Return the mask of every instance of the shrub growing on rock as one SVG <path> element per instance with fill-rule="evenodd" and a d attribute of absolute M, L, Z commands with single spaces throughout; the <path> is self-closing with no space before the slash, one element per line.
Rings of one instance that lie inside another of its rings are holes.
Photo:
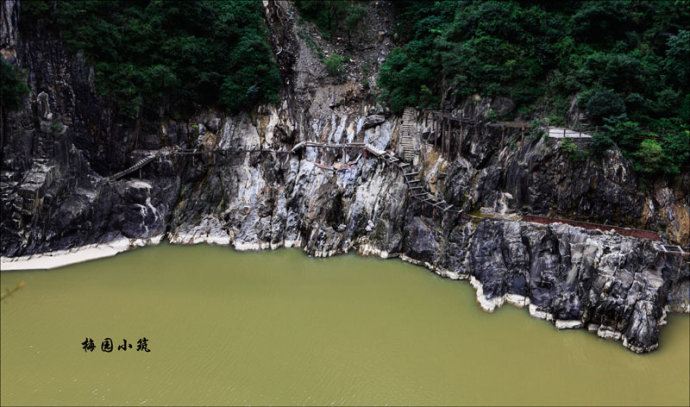
<path fill-rule="evenodd" d="M 24 77 L 20 70 L 5 61 L 4 59 L 0 58 L 0 93 L 3 110 L 15 110 L 21 106 L 22 100 L 29 90 Z"/>
<path fill-rule="evenodd" d="M 590 93 L 585 103 L 586 110 L 589 117 L 597 123 L 602 123 L 605 118 L 614 116 L 618 116 L 625 113 L 625 104 L 621 97 L 611 90 L 609 89 L 600 89 Z"/>
<path fill-rule="evenodd" d="M 638 159 L 634 161 L 634 166 L 637 171 L 648 174 L 660 173 L 663 171 L 664 155 L 662 146 L 656 141 L 652 139 L 646 139 L 640 143 L 639 149 L 635 152 L 635 157 Z"/>
<path fill-rule="evenodd" d="M 324 60 L 325 66 L 327 71 L 329 75 L 341 80 L 345 73 L 345 57 L 338 54 L 332 54 Z"/>
<path fill-rule="evenodd" d="M 577 162 L 585 160 L 586 156 L 585 152 L 580 149 L 573 141 L 573 140 L 569 138 L 564 138 L 560 144 L 560 148 L 567 157 L 572 161 Z"/>

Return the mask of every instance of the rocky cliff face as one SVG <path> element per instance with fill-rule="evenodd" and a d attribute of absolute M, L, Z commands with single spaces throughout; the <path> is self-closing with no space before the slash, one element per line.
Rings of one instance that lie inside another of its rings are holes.
<path fill-rule="evenodd" d="M 559 141 L 485 124 L 455 128 L 453 147 L 444 152 L 437 142 L 439 122 L 429 114 L 418 112 L 405 125 L 414 128 L 420 153 L 413 162 L 425 189 L 454 205 L 454 210 L 442 211 L 412 198 L 400 169 L 358 148 L 340 149 L 305 148 L 292 153 L 295 144 L 307 140 L 335 143 L 365 142 L 377 149 L 403 152 L 399 140 L 403 121 L 375 103 L 361 82 L 366 75 L 356 67 L 364 61 L 376 67 L 391 47 L 386 2 L 371 3 L 366 33 L 367 51 L 354 56 L 344 83 L 327 77 L 323 65 L 299 34 L 310 27 L 298 26 L 295 11 L 289 3 L 266 1 L 264 5 L 284 83 L 282 104 L 232 116 L 207 110 L 183 122 L 169 120 L 141 125 L 117 123 L 107 102 L 94 93 L 93 73 L 80 56 L 70 55 L 58 40 L 37 29 L 16 36 L 16 2 L 4 2 L 2 36 L 3 51 L 29 73 L 31 92 L 24 109 L 3 119 L 4 142 L 0 186 L 2 205 L 0 252 L 4 256 L 19 256 L 124 238 L 155 241 L 164 234 L 173 243 L 211 242 L 245 250 L 296 246 L 317 257 L 353 251 L 387 257 L 398 255 L 452 279 L 470 279 L 482 307 L 490 311 L 506 301 L 529 308 L 530 314 L 553 321 L 559 328 L 586 327 L 605 337 L 620 339 L 626 347 L 638 352 L 655 349 L 666 309 L 690 312 L 690 269 L 680 256 L 658 252 L 650 241 L 560 224 L 542 225 L 510 219 L 515 212 L 544 213 L 666 229 L 668 239 L 685 244 L 689 238 L 690 199 L 687 175 L 675 186 L 659 185 L 651 195 L 639 192 L 636 179 L 624 159 L 614 151 L 601 161 L 573 162 L 559 150 Z M 503 100 L 469 101 L 457 112 L 474 119 L 483 119 L 488 107 L 506 106 Z M 151 164 L 115 182 L 107 177 L 154 151 L 161 152 Z M 173 146 L 204 152 L 196 155 L 175 154 Z M 457 210 L 490 214 L 485 218 L 460 216 Z M 317 44 L 332 53 L 339 47 L 316 38 Z"/>

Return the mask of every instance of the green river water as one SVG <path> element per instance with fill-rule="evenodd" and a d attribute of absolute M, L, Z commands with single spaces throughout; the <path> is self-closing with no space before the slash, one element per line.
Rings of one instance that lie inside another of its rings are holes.
<path fill-rule="evenodd" d="M 295 249 L 242 254 L 223 247 L 161 245 L 51 271 L 1 272 L 0 289 L 14 288 L 21 280 L 27 285 L 1 302 L 0 404 L 133 405 L 206 404 L 303 404 L 370 405 L 547 404 L 688 405 L 690 401 L 689 316 L 672 314 L 662 333 L 660 350 L 646 355 L 636 355 L 614 342 L 604 340 L 582 330 L 558 331 L 548 323 L 529 317 L 527 312 L 507 305 L 493 314 L 482 312 L 468 283 L 442 279 L 424 269 L 395 260 L 342 256 L 329 259 L 311 259 Z M 112 337 L 116 348 L 111 354 L 100 351 L 100 344 L 104 337 Z M 136 340 L 146 336 L 150 353 L 136 351 Z M 97 349 L 86 353 L 80 344 L 87 337 L 93 338 Z M 121 352 L 116 347 L 125 337 L 135 347 Z"/>

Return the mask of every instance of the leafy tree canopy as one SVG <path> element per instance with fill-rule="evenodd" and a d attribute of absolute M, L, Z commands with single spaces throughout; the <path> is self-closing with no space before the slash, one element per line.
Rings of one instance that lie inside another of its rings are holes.
<path fill-rule="evenodd" d="M 28 87 L 23 74 L 15 67 L 6 62 L 4 59 L 0 58 L 0 93 L 3 110 L 17 110 L 21 105 L 22 99 L 28 92 Z"/>
<path fill-rule="evenodd" d="M 468 95 L 507 96 L 516 102 L 518 114 L 527 119 L 546 114 L 563 122 L 572 97 L 576 95 L 592 126 L 601 125 L 594 148 L 605 149 L 616 143 L 626 156 L 643 164 L 640 171 L 653 175 L 674 174 L 689 165 L 687 156 L 676 152 L 678 148 L 686 152 L 690 112 L 690 2 L 671 0 L 549 1 L 497 0 L 424 1 L 402 0 L 395 3 L 399 46 L 390 53 L 380 71 L 378 80 L 382 99 L 397 113 L 407 106 L 436 108 L 451 107 Z M 632 130 L 635 134 L 623 137 L 619 133 Z M 653 159 L 659 147 L 662 160 Z"/>
<path fill-rule="evenodd" d="M 132 117 L 161 110 L 180 113 L 191 111 L 198 107 L 215 105 L 234 111 L 250 108 L 259 103 L 276 101 L 280 82 L 279 73 L 267 40 L 267 32 L 259 1 L 205 0 L 192 1 L 150 0 L 131 1 L 125 0 L 89 0 L 71 1 L 29 0 L 22 3 L 22 22 L 32 24 L 42 22 L 58 31 L 70 49 L 83 52 L 95 67 L 97 84 L 100 92 L 113 98 L 122 114 Z"/>
<path fill-rule="evenodd" d="M 331 37 L 339 33 L 343 33 L 350 41 L 353 34 L 358 28 L 366 13 L 366 7 L 361 0 L 295 0 L 295 4 L 301 15 L 315 23 L 326 37 Z"/>

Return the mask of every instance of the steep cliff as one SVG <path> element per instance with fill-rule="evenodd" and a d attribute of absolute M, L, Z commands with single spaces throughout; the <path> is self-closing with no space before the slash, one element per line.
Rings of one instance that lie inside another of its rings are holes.
<path fill-rule="evenodd" d="M 58 38 L 38 28 L 25 33 L 17 33 L 17 1 L 5 1 L 2 13 L 3 55 L 28 72 L 31 91 L 23 109 L 6 116 L 0 188 L 2 207 L 0 253 L 9 258 L 125 238 L 140 242 L 157 241 L 162 236 L 181 244 L 209 242 L 246 250 L 296 246 L 317 257 L 353 251 L 387 257 L 399 255 L 451 279 L 469 278 L 482 307 L 490 311 L 507 301 L 528 308 L 532 315 L 551 320 L 560 328 L 587 327 L 605 337 L 613 337 L 637 353 L 655 349 L 666 309 L 690 312 L 690 268 L 681 256 L 657 251 L 651 241 L 561 224 L 542 225 L 517 220 L 516 213 L 550 214 L 666 230 L 668 240 L 687 245 L 690 238 L 690 177 L 686 174 L 677 186 L 658 185 L 652 193 L 642 193 L 628 163 L 615 151 L 601 160 L 573 161 L 562 150 L 560 142 L 516 129 L 493 126 L 485 120 L 489 106 L 498 110 L 506 101 L 485 99 L 469 100 L 456 112 L 478 124 L 453 128 L 453 147 L 444 149 L 439 142 L 443 121 L 428 113 L 409 110 L 406 118 L 395 116 L 374 102 L 372 85 L 365 85 L 392 46 L 387 2 L 370 3 L 361 52 L 353 52 L 344 82 L 329 76 L 316 52 L 336 53 L 346 45 L 323 40 L 308 23 L 300 21 L 291 3 L 264 1 L 266 17 L 283 82 L 282 103 L 234 115 L 208 110 L 185 119 L 135 125 L 116 120 L 108 103 L 94 91 L 93 72 L 80 55 L 70 55 Z M 363 143 L 377 150 L 390 150 L 403 155 L 402 128 L 416 135 L 413 142 L 420 151 L 411 163 L 425 191 L 454 206 L 446 212 L 414 197 L 403 170 L 362 148 L 292 148 L 306 140 L 332 144 Z M 152 153 L 158 154 L 152 163 L 116 181 L 108 177 Z M 463 216 L 479 210 L 487 216 Z"/>

